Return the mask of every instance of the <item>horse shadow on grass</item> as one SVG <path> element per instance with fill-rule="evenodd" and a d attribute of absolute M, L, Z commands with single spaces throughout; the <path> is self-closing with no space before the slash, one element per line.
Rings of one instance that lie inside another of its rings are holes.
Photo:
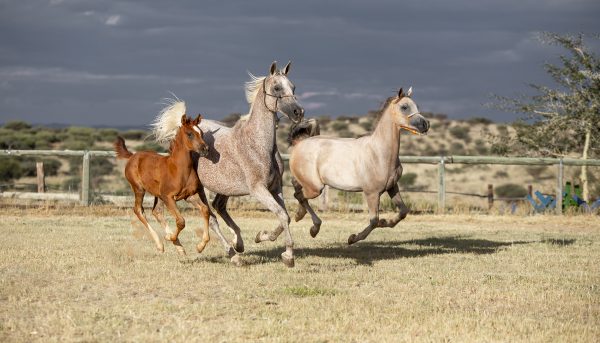
<path fill-rule="evenodd" d="M 434 237 L 410 240 L 368 241 L 362 241 L 351 246 L 341 243 L 337 243 L 328 246 L 296 248 L 295 252 L 296 258 L 317 257 L 339 259 L 349 259 L 354 260 L 356 264 L 369 266 L 378 261 L 425 257 L 434 255 L 455 254 L 465 254 L 484 255 L 493 254 L 507 247 L 526 244 L 542 243 L 563 246 L 571 245 L 577 240 L 573 239 L 547 239 L 539 241 L 515 241 L 509 242 L 480 239 L 472 239 L 459 236 L 448 236 L 446 237 Z M 280 261 L 281 247 L 277 245 L 266 249 L 248 250 L 242 255 L 243 265 L 256 265 Z M 222 257 L 201 258 L 197 257 L 203 261 L 214 263 L 222 263 L 226 260 Z"/>
<path fill-rule="evenodd" d="M 505 247 L 516 245 L 536 243 L 532 241 L 522 241 L 504 242 L 479 239 L 472 239 L 455 236 L 448 237 L 435 237 L 411 240 L 371 241 L 363 241 L 351 246 L 340 243 L 331 246 L 310 248 L 312 247 L 299 248 L 295 250 L 296 257 L 300 258 L 313 256 L 325 258 L 332 258 L 353 259 L 358 265 L 371 265 L 375 262 L 385 260 L 391 260 L 405 258 L 414 258 L 447 254 L 474 254 L 478 255 L 493 254 Z M 250 251 L 244 255 L 255 255 L 259 259 L 250 259 L 247 264 L 253 264 L 251 260 L 257 260 L 257 264 L 266 261 L 276 261 L 280 260 L 281 247 L 274 247 L 266 250 Z"/>

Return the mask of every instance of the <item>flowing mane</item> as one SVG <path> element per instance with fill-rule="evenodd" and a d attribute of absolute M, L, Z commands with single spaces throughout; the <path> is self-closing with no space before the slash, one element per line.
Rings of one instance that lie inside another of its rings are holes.
<path fill-rule="evenodd" d="M 245 94 L 248 104 L 252 105 L 253 102 L 256 97 L 257 94 L 262 83 L 266 78 L 265 76 L 258 76 L 260 77 L 255 76 L 249 72 L 248 73 L 251 79 L 252 80 L 245 82 Z"/>
<path fill-rule="evenodd" d="M 372 127 L 375 128 L 379 122 L 386 110 L 394 100 L 398 99 L 398 97 L 396 96 L 390 96 L 392 97 L 388 97 L 378 111 L 376 117 L 374 118 Z"/>
<path fill-rule="evenodd" d="M 165 101 L 168 106 L 161 110 L 154 120 L 151 125 L 152 135 L 158 143 L 166 143 L 170 142 L 174 139 L 181 124 L 181 118 L 186 112 L 186 105 L 184 101 L 177 99 L 165 99 Z"/>

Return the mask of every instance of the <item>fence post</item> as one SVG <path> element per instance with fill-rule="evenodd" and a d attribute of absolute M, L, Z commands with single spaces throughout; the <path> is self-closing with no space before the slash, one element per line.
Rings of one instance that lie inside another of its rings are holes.
<path fill-rule="evenodd" d="M 444 213 L 445 211 L 445 163 L 444 156 L 441 156 L 440 161 L 438 165 L 438 175 L 439 179 L 438 188 L 438 213 Z"/>
<path fill-rule="evenodd" d="M 81 184 L 81 204 L 87 206 L 91 203 L 89 202 L 90 174 L 90 153 L 86 150 L 83 155 L 82 173 Z"/>
<path fill-rule="evenodd" d="M 488 196 L 488 209 L 492 209 L 494 201 L 493 192 L 493 186 L 492 184 L 488 184 L 488 193 L 487 198 Z"/>
<path fill-rule="evenodd" d="M 558 169 L 557 181 L 556 198 L 556 207 L 555 207 L 557 216 L 558 215 L 562 215 L 563 213 L 562 208 L 563 202 L 563 198 L 564 168 L 563 159 L 562 156 L 559 160 Z"/>
<path fill-rule="evenodd" d="M 36 162 L 36 166 L 37 184 L 37 192 L 40 193 L 44 193 L 45 191 L 45 177 L 43 165 L 43 162 Z"/>

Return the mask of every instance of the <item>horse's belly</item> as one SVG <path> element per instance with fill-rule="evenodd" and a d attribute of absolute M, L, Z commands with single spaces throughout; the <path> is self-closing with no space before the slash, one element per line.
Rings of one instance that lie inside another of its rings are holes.
<path fill-rule="evenodd" d="M 246 183 L 246 179 L 241 168 L 227 160 L 222 160 L 217 163 L 213 163 L 207 160 L 199 160 L 197 172 L 200 181 L 203 187 L 214 193 L 217 193 L 229 196 L 238 196 L 250 194 Z"/>
<path fill-rule="evenodd" d="M 335 166 L 326 166 L 320 169 L 321 178 L 323 183 L 337 189 L 348 191 L 362 191 L 362 186 L 360 180 L 355 174 L 353 169 Z"/>

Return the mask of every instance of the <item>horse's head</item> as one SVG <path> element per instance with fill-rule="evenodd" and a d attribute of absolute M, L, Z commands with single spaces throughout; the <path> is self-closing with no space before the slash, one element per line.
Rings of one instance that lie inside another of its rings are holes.
<path fill-rule="evenodd" d="M 275 62 L 273 62 L 270 68 L 270 74 L 263 80 L 263 91 L 265 104 L 270 111 L 282 113 L 289 118 L 292 122 L 297 123 L 303 120 L 304 110 L 297 100 L 294 94 L 295 88 L 294 84 L 288 79 L 287 75 L 290 69 L 291 63 L 290 61 L 282 70 L 278 70 Z"/>
<path fill-rule="evenodd" d="M 411 99 L 412 91 L 412 87 L 410 87 L 406 95 L 401 87 L 399 91 L 397 99 L 392 102 L 392 112 L 395 123 L 401 128 L 416 134 L 424 134 L 429 130 L 430 124 L 420 113 L 415 102 Z"/>
<path fill-rule="evenodd" d="M 189 118 L 184 114 L 181 118 L 181 126 L 179 127 L 179 131 L 176 137 L 183 145 L 187 150 L 191 151 L 196 152 L 202 157 L 207 156 L 209 148 L 203 138 L 203 133 L 198 126 L 202 118 L 200 114 L 194 119 Z"/>

